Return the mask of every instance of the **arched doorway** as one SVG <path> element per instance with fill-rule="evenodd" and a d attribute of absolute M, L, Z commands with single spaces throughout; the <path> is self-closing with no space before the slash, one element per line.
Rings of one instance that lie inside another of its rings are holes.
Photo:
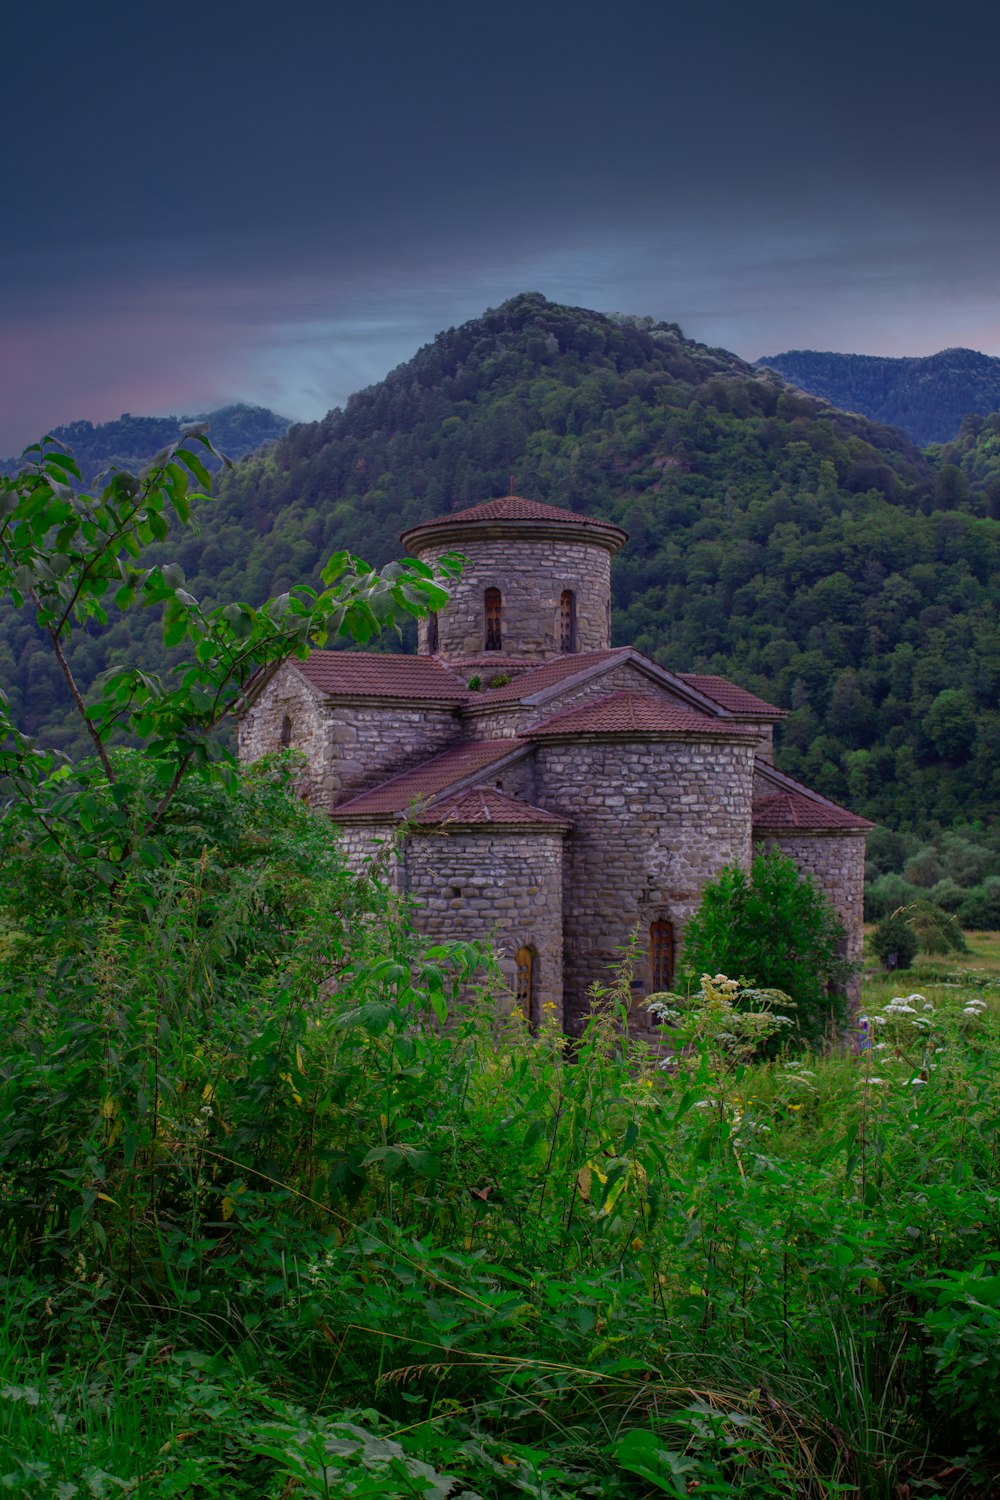
<path fill-rule="evenodd" d="M 667 919 L 662 918 L 653 921 L 649 928 L 649 957 L 650 993 L 672 990 L 674 977 L 675 942 L 673 924 Z"/>
<path fill-rule="evenodd" d="M 529 1026 L 533 1029 L 536 1021 L 534 998 L 535 970 L 535 957 L 533 949 L 526 945 L 518 948 L 515 957 L 516 970 L 515 993 L 517 1004 Z"/>

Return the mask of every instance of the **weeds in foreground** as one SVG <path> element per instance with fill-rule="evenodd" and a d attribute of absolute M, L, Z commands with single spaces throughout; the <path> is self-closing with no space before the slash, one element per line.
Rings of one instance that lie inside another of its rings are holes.
<path fill-rule="evenodd" d="M 0 1488 L 26 1497 L 375 1495 L 593 1497 L 668 1495 L 893 1497 L 920 1492 L 984 1497 L 997 1489 L 1000 1297 L 995 1001 L 989 986 L 952 981 L 871 1002 L 856 1051 L 752 1060 L 783 1010 L 777 996 L 745 995 L 721 975 L 672 1015 L 657 1059 L 625 1036 L 628 977 L 596 998 L 590 1025 L 571 1053 L 550 1017 L 534 1037 L 471 983 L 481 955 L 463 948 L 422 951 L 388 890 L 310 855 L 311 880 L 267 883 L 200 851 L 162 882 L 156 912 L 122 892 L 112 919 L 98 913 L 71 966 L 22 927 L 20 980 L 4 989 L 0 1108 L 0 1249 L 5 1267 Z M 265 792 L 238 837 L 275 816 Z"/>

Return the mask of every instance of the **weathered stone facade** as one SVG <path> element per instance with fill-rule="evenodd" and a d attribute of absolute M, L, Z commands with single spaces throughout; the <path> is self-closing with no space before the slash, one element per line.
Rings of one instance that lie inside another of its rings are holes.
<path fill-rule="evenodd" d="M 407 843 L 406 890 L 417 902 L 421 930 L 434 942 L 461 936 L 467 940 L 480 939 L 493 945 L 510 992 L 516 994 L 515 957 L 523 946 L 531 950 L 533 975 L 528 1020 L 535 1026 L 541 1020 L 543 1004 L 554 1005 L 556 1018 L 563 1023 L 563 832 L 513 832 L 474 827 L 417 832 Z"/>
<path fill-rule="evenodd" d="M 655 739 L 543 742 L 538 753 L 539 805 L 572 820 L 574 835 L 567 847 L 564 892 L 568 1029 L 576 1030 L 586 1010 L 591 985 L 605 985 L 632 932 L 639 938 L 634 986 L 638 999 L 656 988 L 649 972 L 648 933 L 653 920 L 670 921 L 679 945 L 685 922 L 697 907 L 703 885 L 729 863 L 748 865 L 754 746 L 749 738 L 719 743 Z"/>
<path fill-rule="evenodd" d="M 644 995 L 670 986 L 685 930 L 706 883 L 728 864 L 748 865 L 753 841 L 775 842 L 824 889 L 847 926 L 849 957 L 860 956 L 865 822 L 781 774 L 773 765 L 773 728 L 782 711 L 718 677 L 670 672 L 630 648 L 610 648 L 610 560 L 626 535 L 613 525 L 513 496 L 412 528 L 403 544 L 426 563 L 454 550 L 470 559 L 439 619 L 422 623 L 417 657 L 317 652 L 305 663 L 288 665 L 248 695 L 240 730 L 241 755 L 250 760 L 287 742 L 309 758 L 304 787 L 315 806 L 330 809 L 355 864 L 382 850 L 395 883 L 415 901 L 416 920 L 429 939 L 480 938 L 494 944 L 512 995 L 534 1025 L 549 1002 L 570 1032 L 579 1029 L 593 984 L 604 986 L 634 935 L 636 1021 Z"/>

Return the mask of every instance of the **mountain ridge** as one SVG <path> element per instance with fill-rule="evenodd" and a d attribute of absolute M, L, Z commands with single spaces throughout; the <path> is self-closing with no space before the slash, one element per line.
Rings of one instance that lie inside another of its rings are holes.
<path fill-rule="evenodd" d="M 799 388 L 845 411 L 855 411 L 904 431 L 921 446 L 951 441 L 958 435 L 963 418 L 970 414 L 986 415 L 1000 408 L 1000 359 L 962 346 L 953 346 L 928 356 L 893 356 L 846 354 L 829 351 L 793 350 L 755 360 L 756 367 L 772 369 Z"/>
<path fill-rule="evenodd" d="M 246 403 L 232 403 L 212 411 L 188 416 L 135 416 L 127 412 L 108 422 L 97 424 L 81 419 L 52 428 L 48 434 L 72 450 L 80 465 L 83 484 L 92 485 L 101 471 L 109 468 L 138 469 L 160 449 L 176 438 L 181 424 L 206 421 L 210 426 L 216 446 L 230 458 L 239 459 L 260 446 L 284 435 L 292 421 L 266 408 Z M 14 474 L 20 464 L 20 458 L 0 459 L 0 473 Z"/>

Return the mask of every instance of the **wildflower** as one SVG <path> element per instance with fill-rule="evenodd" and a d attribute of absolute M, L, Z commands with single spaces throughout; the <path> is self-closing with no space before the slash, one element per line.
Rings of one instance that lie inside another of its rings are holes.
<path fill-rule="evenodd" d="M 859 1080 L 859 1085 L 864 1086 L 865 1084 L 884 1085 L 889 1081 L 884 1078 L 875 1075 Z"/>

